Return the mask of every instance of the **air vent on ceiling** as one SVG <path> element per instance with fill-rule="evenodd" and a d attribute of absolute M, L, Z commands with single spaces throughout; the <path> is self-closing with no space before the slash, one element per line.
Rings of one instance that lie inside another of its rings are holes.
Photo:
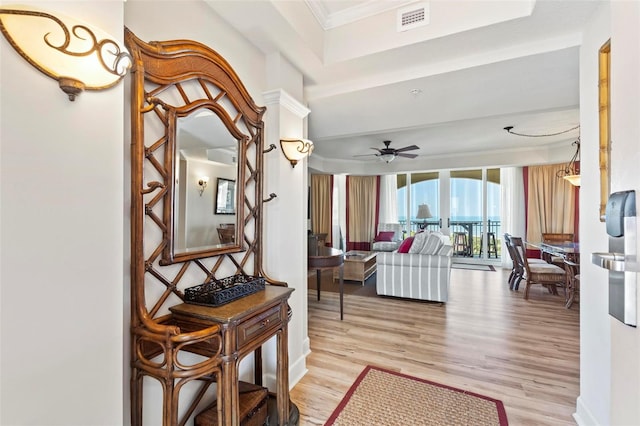
<path fill-rule="evenodd" d="M 427 2 L 420 2 L 398 10 L 397 13 L 397 31 L 400 32 L 429 24 L 429 10 Z"/>

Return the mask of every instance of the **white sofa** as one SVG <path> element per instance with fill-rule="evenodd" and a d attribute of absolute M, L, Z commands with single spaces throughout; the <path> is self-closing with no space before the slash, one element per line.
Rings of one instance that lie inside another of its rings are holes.
<path fill-rule="evenodd" d="M 387 252 L 381 252 L 377 254 L 376 293 L 380 295 L 431 301 L 447 302 L 449 290 L 453 248 L 448 237 L 437 232 L 416 234 L 409 253 Z"/>
<path fill-rule="evenodd" d="M 378 252 L 384 251 L 389 252 L 397 250 L 402 241 L 403 235 L 403 226 L 399 223 L 379 223 L 377 229 L 377 233 L 376 238 L 371 244 L 371 250 Z M 378 241 L 377 239 L 381 234 L 383 232 L 393 232 L 393 235 L 389 241 Z"/>

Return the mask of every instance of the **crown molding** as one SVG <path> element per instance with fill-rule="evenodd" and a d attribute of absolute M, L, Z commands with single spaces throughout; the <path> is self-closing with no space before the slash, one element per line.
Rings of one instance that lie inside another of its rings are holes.
<path fill-rule="evenodd" d="M 301 119 L 306 117 L 311 111 L 305 106 L 292 96 L 282 89 L 277 89 L 263 92 L 263 98 L 267 106 L 272 105 L 278 105 L 285 108 L 293 113 Z"/>

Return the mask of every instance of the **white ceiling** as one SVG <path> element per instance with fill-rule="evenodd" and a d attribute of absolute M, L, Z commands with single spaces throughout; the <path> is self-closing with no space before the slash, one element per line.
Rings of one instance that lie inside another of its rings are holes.
<path fill-rule="evenodd" d="M 579 56 L 583 27 L 601 2 L 594 0 L 496 0 L 436 0 L 428 2 L 393 0 L 356 1 L 318 0 L 284 1 L 280 0 L 233 1 L 207 0 L 212 8 L 267 55 L 278 52 L 304 75 L 304 98 L 310 110 L 308 131 L 316 146 L 309 166 L 323 171 L 372 173 L 468 166 L 494 166 L 553 161 L 572 152 L 571 143 L 580 135 L 578 130 L 551 137 L 527 138 L 508 134 L 503 128 L 514 125 L 514 131 L 532 134 L 551 134 L 579 125 Z M 395 149 L 414 144 L 420 146 L 417 159 L 397 159 L 389 164 L 379 162 L 375 157 L 353 157 L 376 152 L 370 147 L 383 147 L 382 140 L 391 140 Z M 417 7 L 425 4 L 428 15 L 428 25 L 402 32 L 396 31 L 398 10 Z"/>

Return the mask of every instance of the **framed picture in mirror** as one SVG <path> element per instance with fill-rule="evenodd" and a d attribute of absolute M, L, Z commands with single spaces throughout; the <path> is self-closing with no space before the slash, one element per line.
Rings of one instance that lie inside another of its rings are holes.
<path fill-rule="evenodd" d="M 235 214 L 235 181 L 233 180 L 222 178 L 217 178 L 217 190 L 215 200 L 215 214 Z"/>

